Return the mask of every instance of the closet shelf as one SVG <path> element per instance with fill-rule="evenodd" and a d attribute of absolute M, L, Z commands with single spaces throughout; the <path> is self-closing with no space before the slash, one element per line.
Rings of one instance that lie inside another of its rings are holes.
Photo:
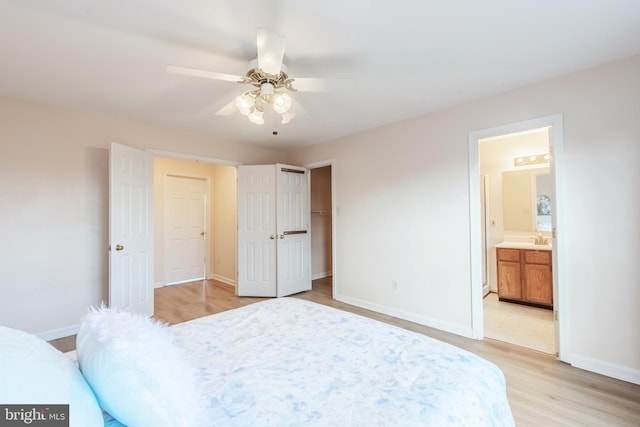
<path fill-rule="evenodd" d="M 313 215 L 331 215 L 331 211 L 316 210 L 312 210 L 311 213 Z"/>

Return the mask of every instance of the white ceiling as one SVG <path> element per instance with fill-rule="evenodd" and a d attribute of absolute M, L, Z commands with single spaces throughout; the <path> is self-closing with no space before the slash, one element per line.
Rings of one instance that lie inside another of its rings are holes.
<path fill-rule="evenodd" d="M 0 96 L 18 98 L 204 133 L 218 139 L 282 149 L 328 140 L 533 83 L 595 66 L 640 53 L 640 0 L 325 0 L 321 1 L 285 0 L 0 0 Z M 252 125 L 239 112 L 225 118 L 213 115 L 247 87 L 236 83 L 167 74 L 164 67 L 170 64 L 241 75 L 255 54 L 256 27 L 268 29 L 287 37 L 285 60 L 291 77 L 320 77 L 330 79 L 327 93 L 294 93 L 300 111 L 293 121 L 285 126 L 266 116 L 265 126 Z"/>

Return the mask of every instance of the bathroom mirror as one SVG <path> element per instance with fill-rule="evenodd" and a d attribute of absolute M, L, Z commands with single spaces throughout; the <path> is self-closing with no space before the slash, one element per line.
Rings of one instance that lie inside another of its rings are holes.
<path fill-rule="evenodd" d="M 551 198 L 552 182 L 549 172 L 549 168 L 537 168 L 523 170 L 505 171 L 502 175 L 504 231 L 533 232 L 551 231 L 551 217 L 552 213 Z"/>

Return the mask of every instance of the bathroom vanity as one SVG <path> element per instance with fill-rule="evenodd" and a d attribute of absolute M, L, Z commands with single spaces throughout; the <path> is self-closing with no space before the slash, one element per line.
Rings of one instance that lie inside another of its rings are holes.
<path fill-rule="evenodd" d="M 514 243 L 504 242 L 496 245 L 498 300 L 513 302 L 552 309 L 553 305 L 552 254 L 550 245 L 537 245 L 530 243 Z"/>

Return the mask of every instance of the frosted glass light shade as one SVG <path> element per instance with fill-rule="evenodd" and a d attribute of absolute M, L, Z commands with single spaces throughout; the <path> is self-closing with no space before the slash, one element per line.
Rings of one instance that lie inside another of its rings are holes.
<path fill-rule="evenodd" d="M 249 120 L 253 123 L 259 125 L 260 125 L 264 124 L 264 120 L 263 115 L 264 112 L 262 108 L 258 106 L 256 106 L 253 110 L 248 116 Z"/>
<path fill-rule="evenodd" d="M 235 100 L 235 104 L 238 110 L 244 115 L 249 115 L 252 111 L 255 105 L 255 99 L 251 96 L 245 93 L 245 94 L 238 96 Z"/>
<path fill-rule="evenodd" d="M 286 113 L 291 108 L 292 104 L 292 98 L 286 93 L 276 93 L 274 97 L 273 108 L 277 113 L 282 114 Z"/>
<path fill-rule="evenodd" d="M 283 114 L 282 113 L 282 117 L 281 124 L 286 124 L 295 117 L 295 113 L 291 112 L 287 112 Z"/>

